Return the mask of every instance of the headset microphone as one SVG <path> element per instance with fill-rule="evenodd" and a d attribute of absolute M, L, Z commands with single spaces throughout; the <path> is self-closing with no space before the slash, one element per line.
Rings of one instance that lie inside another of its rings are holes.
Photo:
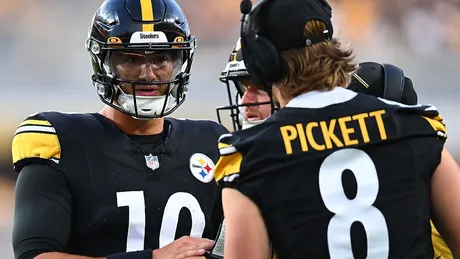
<path fill-rule="evenodd" d="M 240 9 L 241 13 L 245 15 L 249 14 L 252 8 L 252 2 L 249 0 L 242 0 L 241 4 L 240 5 Z"/>

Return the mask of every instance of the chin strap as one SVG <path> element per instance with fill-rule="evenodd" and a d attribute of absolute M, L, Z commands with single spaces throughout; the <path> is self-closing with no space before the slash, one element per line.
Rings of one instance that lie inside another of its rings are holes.
<path fill-rule="evenodd" d="M 260 124 L 264 122 L 264 121 L 270 117 L 269 115 L 267 118 L 260 120 L 250 121 L 243 118 L 241 121 L 242 129 L 243 130 L 247 129 Z"/>

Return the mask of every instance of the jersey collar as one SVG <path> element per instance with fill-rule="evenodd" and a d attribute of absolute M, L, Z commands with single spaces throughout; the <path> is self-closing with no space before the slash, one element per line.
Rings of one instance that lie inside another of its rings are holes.
<path fill-rule="evenodd" d="M 335 104 L 343 103 L 348 101 L 354 98 L 357 94 L 357 93 L 342 87 L 335 87 L 334 89 L 326 92 L 318 91 L 311 91 L 300 95 L 296 97 L 289 101 L 286 107 L 295 108 L 323 108 Z"/>

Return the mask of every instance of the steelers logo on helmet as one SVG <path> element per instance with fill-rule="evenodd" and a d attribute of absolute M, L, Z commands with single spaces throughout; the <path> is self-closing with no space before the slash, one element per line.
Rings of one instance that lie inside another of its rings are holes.
<path fill-rule="evenodd" d="M 194 153 L 190 158 L 190 170 L 193 176 L 203 183 L 208 183 L 212 181 L 214 177 L 214 168 L 215 166 L 212 160 L 207 156 L 203 154 L 199 153 Z"/>
<path fill-rule="evenodd" d="M 126 0 L 122 6 L 118 0 L 106 0 L 96 12 L 91 23 L 86 47 L 91 57 L 93 72 L 91 79 L 102 102 L 114 109 L 138 119 L 148 120 L 167 116 L 176 110 L 186 99 L 195 47 L 195 37 L 191 34 L 188 22 L 180 6 L 173 0 L 154 0 L 150 1 Z"/>

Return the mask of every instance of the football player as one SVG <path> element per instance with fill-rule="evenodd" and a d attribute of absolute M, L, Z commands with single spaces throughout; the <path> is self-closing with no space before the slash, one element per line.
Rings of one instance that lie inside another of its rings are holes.
<path fill-rule="evenodd" d="M 213 239 L 222 217 L 220 191 L 213 179 L 213 171 L 219 155 L 216 143 L 219 136 L 227 131 L 223 126 L 211 121 L 179 120 L 165 117 L 175 111 L 186 99 L 195 45 L 195 41 L 183 12 L 175 0 L 105 0 L 96 12 L 92 20 L 86 45 L 90 55 L 94 72 L 91 79 L 105 107 L 99 113 L 83 114 L 68 114 L 56 112 L 41 112 L 26 118 L 17 128 L 12 145 L 14 168 L 19 174 L 17 182 L 13 237 L 13 246 L 16 259 L 78 259 L 82 258 L 143 259 L 203 258 L 205 251 L 213 245 Z"/>
<path fill-rule="evenodd" d="M 270 116 L 271 112 L 270 105 L 270 97 L 260 86 L 253 83 L 248 73 L 244 63 L 241 47 L 241 41 L 239 38 L 232 50 L 230 57 L 225 67 L 220 76 L 220 80 L 226 84 L 229 102 L 229 106 L 224 106 L 216 108 L 219 122 L 221 123 L 220 111 L 224 110 L 229 110 L 234 130 L 239 130 L 246 129 L 261 123 Z M 409 105 L 417 105 L 417 94 L 413 87 L 412 80 L 404 75 L 403 70 L 393 65 L 370 62 L 361 62 L 358 69 L 354 74 L 347 88 L 356 92 L 362 93 L 379 97 Z M 432 223 L 432 236 L 434 252 L 434 258 L 437 258 L 441 255 L 447 259 L 453 258 L 447 246 Z"/>
<path fill-rule="evenodd" d="M 358 93 L 345 89 L 351 79 L 350 73 L 355 70 L 352 51 L 342 50 L 338 39 L 332 38 L 333 28 L 328 14 L 329 6 L 325 1 L 316 0 L 260 1 L 252 10 L 242 3 L 242 10 L 245 15 L 241 33 L 244 62 L 251 76 L 273 85 L 273 96 L 277 98 L 282 108 L 261 124 L 245 130 L 221 136 L 219 143 L 221 157 L 216 167 L 216 180 L 227 187 L 223 192 L 223 202 L 226 221 L 225 244 L 225 258 L 268 258 L 270 241 L 279 258 L 433 258 L 430 221 L 432 215 L 455 256 L 460 256 L 460 168 L 444 148 L 446 129 L 436 108 L 430 105 L 406 105 Z"/>

